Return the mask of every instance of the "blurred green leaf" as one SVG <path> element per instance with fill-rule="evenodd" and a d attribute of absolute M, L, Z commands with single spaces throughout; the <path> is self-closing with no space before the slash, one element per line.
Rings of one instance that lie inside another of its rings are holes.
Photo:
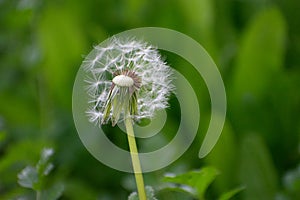
<path fill-rule="evenodd" d="M 282 67 L 285 49 L 286 31 L 286 23 L 280 11 L 275 6 L 261 11 L 252 21 L 246 30 L 242 39 L 236 63 L 232 80 L 232 91 L 230 91 L 233 96 L 235 106 L 240 103 L 244 103 L 248 101 L 255 101 L 263 96 L 266 89 L 271 82 L 273 77 L 280 72 Z"/>
<path fill-rule="evenodd" d="M 6 149 L 6 154 L 2 156 L 1 160 L 0 161 L 0 172 L 1 182 L 5 183 L 9 183 L 16 180 L 15 178 L 17 173 L 27 164 L 28 165 L 33 165 L 34 162 L 39 159 L 40 152 L 46 142 L 42 140 L 22 140 L 24 141 L 15 142 L 11 147 Z M 47 145 L 51 145 L 51 140 L 50 142 L 49 140 Z"/>
<path fill-rule="evenodd" d="M 36 189 L 35 186 L 35 185 L 38 181 L 38 174 L 36 168 L 35 168 L 31 166 L 28 166 L 22 170 L 18 175 L 18 183 L 22 186 L 26 188 Z"/>
<path fill-rule="evenodd" d="M 52 163 L 50 163 L 50 160 L 54 152 L 53 149 L 49 148 L 44 148 L 42 151 L 40 160 L 38 162 L 36 166 L 37 171 L 40 177 L 41 176 L 47 176 L 53 168 L 54 167 Z"/>
<path fill-rule="evenodd" d="M 237 139 L 234 134 L 230 122 L 226 121 L 220 138 L 210 154 L 205 158 L 206 163 L 212 166 L 216 166 L 220 172 L 220 174 L 214 183 L 214 188 L 220 193 L 227 189 L 235 186 L 237 177 L 232 176 L 234 175 L 237 169 L 238 159 L 238 148 Z"/>
<path fill-rule="evenodd" d="M 239 187 L 237 188 L 236 188 L 225 193 L 220 196 L 218 200 L 228 200 L 230 199 L 238 193 L 247 188 L 243 187 Z"/>
<path fill-rule="evenodd" d="M 40 159 L 37 164 L 36 167 L 28 166 L 24 169 L 18 174 L 18 182 L 21 186 L 35 190 L 37 193 L 37 199 L 48 200 L 55 200 L 57 199 L 61 196 L 64 189 L 64 185 L 60 183 L 58 184 L 52 185 L 50 188 L 46 189 L 45 186 L 45 178 L 49 173 L 53 167 L 53 164 L 49 162 L 54 152 L 53 149 L 49 148 L 44 148 L 42 151 Z"/>
<path fill-rule="evenodd" d="M 252 134 L 248 134 L 241 140 L 240 161 L 239 177 L 241 185 L 245 185 L 246 189 L 242 194 L 245 200 L 258 200 L 275 199 L 276 190 L 278 189 L 278 182 L 277 173 L 275 169 L 270 155 L 263 141 L 259 135 Z"/>
<path fill-rule="evenodd" d="M 165 176 L 163 179 L 164 182 L 179 184 L 183 185 L 183 187 L 179 186 L 178 187 L 181 190 L 189 193 L 195 196 L 196 195 L 201 199 L 203 199 L 206 191 L 209 185 L 214 181 L 216 177 L 219 173 L 218 170 L 213 167 L 205 167 L 201 169 L 202 170 L 188 172 L 184 174 L 176 175 L 170 174 Z M 193 190 L 193 188 L 196 192 L 195 194 Z M 175 189 L 177 186 L 175 184 Z M 187 186 L 189 187 L 184 187 Z"/>
<path fill-rule="evenodd" d="M 216 46 L 214 36 L 214 29 L 215 17 L 215 8 L 213 4 L 213 1 L 209 0 L 200 0 L 202 1 L 194 0 L 190 0 L 188 3 L 184 0 L 180 0 L 178 3 L 181 9 L 183 17 L 185 20 L 184 26 L 185 25 L 187 30 L 192 37 L 196 37 L 214 58 L 216 51 Z"/>
<path fill-rule="evenodd" d="M 33 189 L 37 191 L 42 190 L 44 185 L 44 177 L 47 176 L 52 169 L 54 164 L 50 163 L 50 159 L 53 154 L 53 149 L 49 148 L 44 148 L 42 151 L 40 159 L 37 164 L 36 167 L 28 166 L 23 169 L 18 175 L 18 181 L 21 186 Z"/>
<path fill-rule="evenodd" d="M 55 5 L 50 6 L 43 14 L 38 25 L 38 37 L 44 56 L 44 62 L 42 74 L 41 74 L 50 93 L 54 97 L 57 102 L 64 106 L 70 106 L 70 101 L 73 82 L 73 78 L 77 69 L 79 68 L 81 59 L 84 52 L 86 43 L 80 23 L 80 16 L 73 13 L 73 9 L 76 10 L 76 3 L 73 7 L 63 7 Z"/>

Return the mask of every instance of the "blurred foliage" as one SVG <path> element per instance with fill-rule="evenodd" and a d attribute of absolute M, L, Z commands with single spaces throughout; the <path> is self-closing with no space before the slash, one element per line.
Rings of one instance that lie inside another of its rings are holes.
<path fill-rule="evenodd" d="M 53 163 L 50 162 L 52 155 L 53 157 L 54 150 L 50 148 L 44 148 L 42 151 L 40 159 L 36 165 L 35 167 L 31 166 L 26 166 L 18 175 L 18 183 L 23 187 L 32 189 L 36 191 L 36 199 L 39 200 L 43 199 L 44 200 L 55 200 L 59 198 L 62 194 L 64 187 L 62 183 L 57 183 L 49 186 L 48 179 L 47 175 L 48 176 L 53 169 L 54 167 Z M 32 196 L 30 197 L 23 196 L 20 198 L 25 199 L 32 199 Z"/>
<path fill-rule="evenodd" d="M 213 181 L 216 177 L 218 173 L 218 172 L 215 168 L 211 167 L 207 167 L 197 171 L 191 171 L 184 174 L 177 175 L 171 174 L 167 174 L 162 181 L 176 184 L 180 184 L 179 186 L 175 185 L 170 185 L 169 187 L 176 190 L 180 191 L 184 191 L 189 193 L 196 197 L 199 197 L 199 199 L 204 199 L 204 196 L 206 191 L 208 187 Z"/>
<path fill-rule="evenodd" d="M 85 55 L 97 44 L 113 34 L 132 28 L 146 26 L 158 26 L 174 29 L 190 36 L 204 46 L 217 64 L 224 80 L 228 99 L 228 107 L 227 120 L 219 142 L 206 159 L 200 161 L 197 156 L 210 117 L 210 104 L 209 95 L 203 81 L 186 61 L 170 54 L 165 53 L 168 64 L 182 72 L 195 89 L 200 104 L 201 114 L 200 128 L 197 138 L 187 152 L 178 160 L 168 167 L 145 175 L 145 183 L 159 188 L 164 172 L 171 172 L 178 174 L 208 165 L 212 166 L 220 172 L 216 179 L 207 189 L 207 196 L 212 198 L 239 185 L 246 186 L 243 191 L 234 196 L 235 199 L 294 199 L 299 197 L 300 131 L 300 94 L 299 90 L 300 74 L 300 1 L 290 0 L 176 0 L 130 0 L 126 1 L 116 0 L 87 0 L 83 2 L 78 0 L 0 0 L 0 199 L 12 199 L 27 193 L 27 189 L 20 187 L 17 182 L 17 174 L 28 165 L 33 166 L 39 158 L 41 150 L 46 146 L 51 146 L 57 151 L 53 160 L 55 167 L 55 179 L 64 180 L 65 190 L 61 199 L 126 199 L 135 186 L 126 180 L 133 179 L 131 175 L 113 170 L 103 165 L 91 156 L 79 140 L 73 122 L 71 108 L 71 94 L 75 75 Z M 179 193 L 173 194 L 161 192 L 158 199 L 189 199 Z M 166 130 L 176 130 L 178 116 L 173 115 L 168 123 Z M 126 144 L 122 137 L 113 136 L 116 144 Z M 163 143 L 173 137 L 171 133 L 161 137 Z M 170 112 L 176 113 L 179 105 L 171 106 Z M 112 135 L 118 131 L 111 130 Z"/>
<path fill-rule="evenodd" d="M 167 189 L 180 192 L 184 192 L 200 200 L 206 199 L 205 197 L 205 193 L 206 193 L 209 186 L 216 178 L 219 173 L 217 169 L 213 167 L 204 167 L 200 169 L 202 170 L 194 171 L 190 171 L 186 173 L 178 175 L 172 174 L 166 174 L 163 179 L 163 181 L 169 183 L 164 189 Z M 218 199 L 221 200 L 227 200 L 231 198 L 243 189 L 243 187 L 239 187 L 228 192 L 222 194 Z"/>

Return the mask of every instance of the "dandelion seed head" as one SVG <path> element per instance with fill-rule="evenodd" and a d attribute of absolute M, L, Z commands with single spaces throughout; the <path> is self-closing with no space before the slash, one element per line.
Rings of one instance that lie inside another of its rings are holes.
<path fill-rule="evenodd" d="M 132 100 L 136 101 L 136 112 L 132 111 L 130 117 L 136 120 L 144 118 L 152 118 L 157 110 L 168 108 L 168 98 L 174 88 L 171 82 L 171 69 L 162 59 L 157 49 L 147 43 L 131 39 L 121 39 L 114 37 L 107 42 L 105 46 L 99 45 L 94 47 L 94 53 L 83 61 L 83 67 L 87 74 L 85 81 L 86 85 L 86 90 L 88 97 L 89 108 L 86 112 L 90 121 L 99 124 L 105 123 L 110 119 L 119 121 L 126 117 L 122 106 L 109 101 L 114 98 L 121 102 L 122 98 L 127 97 L 125 93 L 130 94 L 129 103 L 134 104 Z M 120 113 L 120 118 L 114 119 L 116 112 Z"/>

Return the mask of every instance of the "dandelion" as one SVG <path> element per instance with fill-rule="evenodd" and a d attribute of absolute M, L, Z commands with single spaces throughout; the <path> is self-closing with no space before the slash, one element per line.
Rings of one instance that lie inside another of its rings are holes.
<path fill-rule="evenodd" d="M 113 126 L 127 117 L 129 117 L 137 121 L 144 118 L 153 118 L 157 110 L 166 108 L 168 105 L 168 98 L 173 89 L 171 82 L 171 68 L 163 62 L 157 50 L 146 43 L 130 39 L 124 40 L 112 38 L 105 47 L 98 46 L 94 47 L 96 52 L 93 57 L 87 58 L 84 62 L 84 67 L 89 75 L 86 81 L 88 85 L 87 90 L 89 97 L 89 108 L 87 112 L 90 121 L 100 125 L 108 123 L 110 119 Z"/>
<path fill-rule="evenodd" d="M 83 67 L 88 75 L 86 79 L 87 87 L 87 91 L 89 98 L 89 107 L 86 112 L 90 122 L 100 125 L 105 124 L 111 121 L 114 127 L 119 121 L 124 121 L 125 123 L 134 171 L 138 189 L 139 199 L 146 200 L 144 185 L 140 163 L 133 130 L 132 122 L 145 118 L 153 118 L 157 110 L 167 108 L 169 96 L 174 88 L 171 82 L 171 69 L 162 59 L 156 48 L 146 43 L 132 39 L 128 39 L 124 40 L 116 38 L 111 38 L 105 46 L 96 46 L 93 54 L 87 57 L 83 63 Z"/>

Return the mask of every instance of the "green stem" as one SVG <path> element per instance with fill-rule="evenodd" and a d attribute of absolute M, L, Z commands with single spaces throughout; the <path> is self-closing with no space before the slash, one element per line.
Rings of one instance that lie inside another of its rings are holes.
<path fill-rule="evenodd" d="M 41 191 L 37 190 L 39 191 L 36 191 L 36 200 L 41 200 Z"/>
<path fill-rule="evenodd" d="M 147 199 L 146 196 L 144 184 L 143 176 L 141 168 L 140 161 L 138 156 L 138 152 L 135 138 L 133 129 L 132 122 L 130 117 L 126 117 L 125 122 L 126 129 L 127 133 L 128 140 L 131 156 L 133 167 L 134 172 L 136 181 L 139 199 L 140 200 L 145 200 Z"/>

